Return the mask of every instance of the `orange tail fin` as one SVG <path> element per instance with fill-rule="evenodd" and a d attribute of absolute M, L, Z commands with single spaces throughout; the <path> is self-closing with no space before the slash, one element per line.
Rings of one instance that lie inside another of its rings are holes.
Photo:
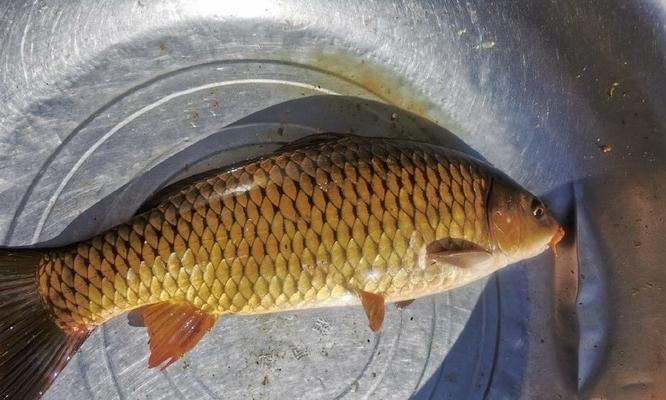
<path fill-rule="evenodd" d="M 43 394 L 87 336 L 87 333 L 69 335 L 57 326 L 43 305 L 37 290 L 37 269 L 41 254 L 35 251 L 13 251 L 0 249 L 0 399 L 37 399 Z"/>

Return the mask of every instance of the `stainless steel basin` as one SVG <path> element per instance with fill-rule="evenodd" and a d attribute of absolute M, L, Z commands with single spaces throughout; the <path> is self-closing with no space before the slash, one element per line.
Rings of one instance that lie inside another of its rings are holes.
<path fill-rule="evenodd" d="M 48 399 L 299 398 L 645 398 L 666 396 L 666 228 L 664 206 L 666 198 L 666 4 L 657 0 L 492 2 L 484 1 L 240 1 L 18 1 L 5 0 L 0 7 L 0 246 L 57 245 L 86 237 L 129 218 L 146 198 L 165 184 L 196 172 L 270 151 L 281 143 L 317 131 L 353 132 L 366 135 L 411 137 L 457 147 L 488 160 L 536 193 L 544 196 L 567 226 L 568 237 L 556 261 L 548 253 L 467 287 L 418 301 L 404 311 L 390 309 L 381 335 L 370 334 L 361 309 L 345 308 L 261 316 L 224 318 L 193 352 L 164 372 L 147 369 L 147 334 L 119 317 L 95 332 L 45 395 Z"/>

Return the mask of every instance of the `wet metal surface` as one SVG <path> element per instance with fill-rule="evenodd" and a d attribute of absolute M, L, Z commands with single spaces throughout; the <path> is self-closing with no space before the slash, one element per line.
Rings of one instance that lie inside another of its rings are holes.
<path fill-rule="evenodd" d="M 210 1 L 33 1 L 0 2 L 0 221 L 0 245 L 62 244 L 91 235 L 126 219 L 155 191 L 178 178 L 265 152 L 305 134 L 326 130 L 378 136 L 408 136 L 475 152 L 551 203 L 570 232 L 557 260 L 546 254 L 468 287 L 418 301 L 401 311 L 390 308 L 381 335 L 371 335 L 360 307 L 249 317 L 224 317 L 195 350 L 165 372 L 147 369 L 147 334 L 119 317 L 95 332 L 46 394 L 49 399 L 284 398 L 559 398 L 604 396 L 608 398 L 658 398 L 666 393 L 666 297 L 664 204 L 666 195 L 666 49 L 666 7 L 660 1 L 541 1 L 537 2 L 437 1 L 388 2 L 246 1 L 232 5 Z"/>

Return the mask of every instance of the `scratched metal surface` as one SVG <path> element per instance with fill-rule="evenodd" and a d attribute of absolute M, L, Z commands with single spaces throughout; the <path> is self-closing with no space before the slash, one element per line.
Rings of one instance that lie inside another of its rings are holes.
<path fill-rule="evenodd" d="M 665 395 L 666 325 L 663 261 L 666 256 L 663 206 L 666 193 L 665 4 L 656 0 L 497 2 L 483 1 L 245 1 L 234 4 L 210 1 L 6 1 L 0 2 L 0 244 L 7 246 L 59 244 L 89 236 L 129 217 L 147 196 L 164 184 L 190 174 L 266 152 L 291 139 L 321 130 L 348 131 L 377 136 L 409 136 L 473 151 L 547 199 L 567 222 L 570 235 L 555 263 L 548 254 L 461 289 L 418 301 L 404 311 L 390 309 L 381 335 L 371 335 L 359 308 L 328 309 L 265 316 L 224 318 L 194 351 L 166 371 L 147 370 L 147 335 L 118 317 L 93 334 L 46 395 L 47 399 L 296 398 L 548 398 L 597 397 L 631 399 Z"/>

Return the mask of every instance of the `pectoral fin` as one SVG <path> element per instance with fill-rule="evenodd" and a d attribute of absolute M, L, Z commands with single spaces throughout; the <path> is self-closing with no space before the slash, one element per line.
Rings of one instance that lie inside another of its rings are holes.
<path fill-rule="evenodd" d="M 433 242 L 427 245 L 426 250 L 427 257 L 432 260 L 462 268 L 468 268 L 491 260 L 491 253 L 474 243 L 461 239 L 441 239 Z"/>
<path fill-rule="evenodd" d="M 166 368 L 194 347 L 206 333 L 212 329 L 217 319 L 214 315 L 206 313 L 191 305 L 183 303 L 179 304 L 164 302 L 143 307 L 143 322 L 148 329 L 150 351 L 149 364 L 150 368 L 162 365 L 162 369 Z"/>
<path fill-rule="evenodd" d="M 374 332 L 378 332 L 382 325 L 385 313 L 385 305 L 384 296 L 381 294 L 375 294 L 359 290 L 358 292 L 360 297 L 369 322 L 369 328 Z"/>

